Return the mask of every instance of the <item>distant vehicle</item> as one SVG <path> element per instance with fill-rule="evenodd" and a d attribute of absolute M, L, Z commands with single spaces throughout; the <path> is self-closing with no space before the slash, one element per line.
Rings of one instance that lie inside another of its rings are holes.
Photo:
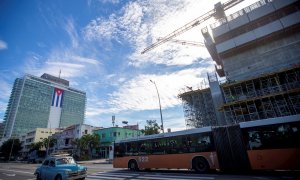
<path fill-rule="evenodd" d="M 113 166 L 116 168 L 127 168 L 134 171 L 141 169 L 161 168 L 176 169 L 192 169 L 200 173 L 205 172 L 211 169 L 215 170 L 228 171 L 268 170 L 300 170 L 300 121 L 295 118 L 276 118 L 270 119 L 244 122 L 236 125 L 198 128 L 169 133 L 165 133 L 128 139 L 117 141 L 114 145 L 114 155 Z"/>
<path fill-rule="evenodd" d="M 45 159 L 41 166 L 36 169 L 34 173 L 34 174 L 38 180 L 56 180 L 75 179 L 84 180 L 87 175 L 87 168 L 83 166 L 77 164 L 73 158 L 74 157 L 63 155 L 58 155 L 54 156 L 50 156 Z"/>
<path fill-rule="evenodd" d="M 39 150 L 35 150 L 31 152 L 28 157 L 27 162 L 30 163 L 42 163 L 46 157 L 46 151 Z"/>

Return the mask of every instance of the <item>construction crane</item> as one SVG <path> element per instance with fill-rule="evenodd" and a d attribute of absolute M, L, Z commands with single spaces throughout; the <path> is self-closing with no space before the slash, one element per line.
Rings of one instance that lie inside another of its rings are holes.
<path fill-rule="evenodd" d="M 176 39 L 171 39 L 168 41 L 175 43 L 177 43 L 183 45 L 189 45 L 201 47 L 205 47 L 204 43 L 200 42 L 193 41 L 189 41 Z M 161 39 L 163 38 L 158 38 L 158 41 Z"/>
<path fill-rule="evenodd" d="M 171 40 L 172 38 L 176 37 L 185 32 L 199 25 L 212 17 L 214 17 L 218 19 L 225 17 L 225 10 L 229 9 L 239 3 L 245 0 L 230 0 L 222 4 L 220 2 L 216 4 L 215 5 L 214 9 L 211 10 L 197 18 L 192 21 L 181 27 L 164 37 L 159 40 L 153 44 L 146 48 L 140 53 L 143 54 L 149 51 L 166 42 Z"/>

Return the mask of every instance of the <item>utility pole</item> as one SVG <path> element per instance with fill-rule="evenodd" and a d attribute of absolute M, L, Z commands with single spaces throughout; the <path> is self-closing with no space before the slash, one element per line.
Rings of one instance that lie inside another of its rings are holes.
<path fill-rule="evenodd" d="M 14 139 L 15 141 L 14 137 L 13 140 L 10 152 L 9 156 L 9 160 L 7 161 L 10 161 L 11 157 L 14 144 Z"/>
<path fill-rule="evenodd" d="M 164 129 L 163 120 L 161 106 L 160 98 L 157 86 L 156 85 L 155 81 L 150 80 L 150 82 L 152 82 L 155 86 L 157 92 L 159 103 L 160 112 L 161 122 L 161 127 L 164 134 Z"/>

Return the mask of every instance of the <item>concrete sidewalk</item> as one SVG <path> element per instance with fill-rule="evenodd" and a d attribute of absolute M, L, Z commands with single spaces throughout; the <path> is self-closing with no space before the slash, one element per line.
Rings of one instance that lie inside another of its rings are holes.
<path fill-rule="evenodd" d="M 112 164 L 112 160 L 106 159 L 93 159 L 95 160 L 81 161 L 77 161 L 78 164 Z"/>

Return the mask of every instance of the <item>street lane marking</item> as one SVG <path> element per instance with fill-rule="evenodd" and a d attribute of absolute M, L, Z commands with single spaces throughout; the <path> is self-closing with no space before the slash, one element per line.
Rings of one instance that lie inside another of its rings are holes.
<path fill-rule="evenodd" d="M 13 174 L 1 173 L 7 176 L 15 176 L 17 174 Z"/>
<path fill-rule="evenodd" d="M 114 173 L 104 173 L 106 174 L 102 173 L 97 173 L 93 175 L 109 176 L 114 177 L 120 177 L 120 174 L 122 177 L 126 177 L 124 178 L 128 177 L 128 178 L 133 176 L 135 175 L 127 175 Z"/>
<path fill-rule="evenodd" d="M 14 172 L 23 173 L 28 174 L 32 174 L 32 175 L 35 173 L 31 172 L 21 171 L 15 170 L 5 169 L 1 169 L 0 167 L 0 170 Z"/>
<path fill-rule="evenodd" d="M 196 177 L 190 176 L 186 177 L 181 175 L 175 176 L 160 174 L 154 175 L 148 174 L 145 176 L 142 177 L 155 177 L 153 178 L 158 177 L 159 179 L 159 177 L 174 178 L 182 178 L 187 179 L 185 178 L 192 179 L 216 179 L 213 177 L 198 177 L 200 176 Z"/>
<path fill-rule="evenodd" d="M 214 177 L 201 177 L 189 176 L 177 175 L 179 176 L 161 174 L 157 173 L 158 174 L 148 174 L 142 173 L 138 174 L 138 173 L 133 174 L 125 173 L 107 173 L 100 172 L 96 173 L 91 174 L 93 175 L 89 175 L 88 174 L 87 179 L 109 179 L 114 180 L 129 179 L 134 180 L 132 179 L 139 180 L 143 179 L 160 180 L 175 180 L 173 179 L 180 180 L 213 180 L 216 178 Z"/>
<path fill-rule="evenodd" d="M 90 175 L 86 177 L 86 179 L 90 179 L 88 178 L 95 179 L 112 179 L 119 180 L 123 180 L 124 178 L 108 177 L 98 176 L 90 176 Z"/>
<path fill-rule="evenodd" d="M 135 173 L 121 172 L 98 172 L 93 174 L 107 174 L 118 175 L 122 175 L 127 174 L 128 175 L 135 176 L 143 174 L 146 174 L 144 173 L 139 173 L 141 174 Z"/>
<path fill-rule="evenodd" d="M 185 177 L 187 178 L 178 176 L 177 177 L 175 176 L 168 176 L 164 177 L 156 176 L 158 177 L 147 175 L 147 176 L 137 177 L 138 178 L 147 178 L 151 179 L 166 180 L 174 180 L 175 177 L 176 179 L 177 180 L 184 180 L 199 179 L 214 179 L 216 178 L 206 177 L 196 177 L 198 178 L 192 177 Z"/>

